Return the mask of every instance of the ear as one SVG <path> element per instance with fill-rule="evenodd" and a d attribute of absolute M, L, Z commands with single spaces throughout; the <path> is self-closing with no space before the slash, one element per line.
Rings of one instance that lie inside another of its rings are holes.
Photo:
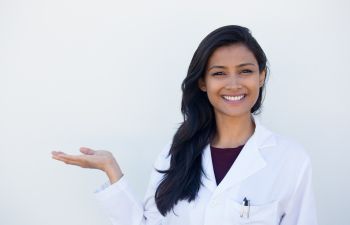
<path fill-rule="evenodd" d="M 264 84 L 266 76 L 266 67 L 264 70 L 260 72 L 259 77 L 259 87 L 262 87 Z"/>
<path fill-rule="evenodd" d="M 198 83 L 198 87 L 204 92 L 206 92 L 206 86 L 205 82 L 202 77 L 200 79 L 199 77 Z"/>

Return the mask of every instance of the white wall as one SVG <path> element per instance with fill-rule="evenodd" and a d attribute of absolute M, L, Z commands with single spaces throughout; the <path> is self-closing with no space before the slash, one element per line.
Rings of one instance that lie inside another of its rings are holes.
<path fill-rule="evenodd" d="M 0 0 L 0 225 L 72 224 L 101 225 L 110 223 L 95 204 L 92 194 L 94 190 L 108 178 L 102 172 L 69 166 L 51 159 L 51 150 L 60 150 L 77 155 L 79 146 L 87 146 L 97 149 L 108 149 L 114 153 L 139 198 L 143 196 L 153 160 L 163 146 L 172 136 L 181 120 L 180 107 L 181 94 L 180 85 L 185 75 L 191 58 L 200 41 L 211 31 L 223 25 L 232 24 L 247 26 L 265 50 L 271 64 L 271 76 L 268 82 L 262 121 L 273 130 L 291 136 L 304 144 L 313 161 L 314 183 L 320 224 L 349 225 L 348 205 L 350 185 L 348 177 L 350 156 L 346 142 L 349 138 L 350 128 L 349 112 L 350 106 L 348 87 L 350 82 L 349 61 L 350 55 L 349 2 L 338 0 L 328 1 L 304 0 L 284 1 L 273 0 L 257 1 L 158 1 L 66 0 L 56 1 L 34 0 Z"/>

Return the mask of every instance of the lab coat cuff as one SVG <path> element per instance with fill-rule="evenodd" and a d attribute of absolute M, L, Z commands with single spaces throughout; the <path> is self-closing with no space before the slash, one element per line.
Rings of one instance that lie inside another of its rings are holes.
<path fill-rule="evenodd" d="M 115 194 L 125 190 L 127 187 L 128 186 L 126 178 L 124 174 L 118 181 L 112 184 L 111 185 L 110 181 L 107 181 L 94 191 L 94 194 L 97 199 L 101 200 L 110 198 L 112 195 L 116 195 Z"/>
<path fill-rule="evenodd" d="M 137 200 L 134 195 L 130 187 L 127 182 L 127 179 L 124 174 L 118 181 L 112 184 L 105 182 L 94 194 L 94 196 L 103 213 L 108 217 L 113 224 L 140 224 L 140 222 L 134 222 L 143 218 L 143 207 L 142 203 Z"/>

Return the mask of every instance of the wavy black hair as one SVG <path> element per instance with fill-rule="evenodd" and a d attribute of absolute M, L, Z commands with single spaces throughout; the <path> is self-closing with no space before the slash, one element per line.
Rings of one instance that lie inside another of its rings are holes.
<path fill-rule="evenodd" d="M 201 42 L 195 52 L 189 66 L 186 78 L 183 81 L 181 86 L 183 94 L 182 96 L 181 111 L 183 115 L 183 121 L 173 137 L 171 146 L 168 155 L 171 156 L 169 169 L 163 170 L 156 170 L 164 175 L 155 193 L 155 202 L 160 213 L 164 216 L 181 200 L 193 201 L 196 198 L 201 185 L 202 185 L 201 178 L 204 173 L 202 166 L 202 153 L 204 149 L 213 139 L 216 132 L 216 125 L 213 107 L 210 103 L 206 93 L 201 90 L 198 85 L 198 80 L 204 76 L 208 61 L 213 52 L 220 47 L 240 43 L 244 44 L 254 55 L 258 63 L 259 71 L 268 70 L 267 63 L 267 59 L 262 49 L 251 33 L 249 29 L 245 27 L 234 25 L 228 25 L 219 28 L 208 34 Z M 258 99 L 252 108 L 250 113 L 259 114 L 262 103 L 265 86 L 265 81 L 264 85 L 260 87 Z"/>

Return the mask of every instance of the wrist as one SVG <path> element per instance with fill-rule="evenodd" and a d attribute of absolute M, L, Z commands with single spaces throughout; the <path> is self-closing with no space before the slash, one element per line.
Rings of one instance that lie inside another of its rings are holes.
<path fill-rule="evenodd" d="M 104 170 L 109 179 L 111 184 L 112 184 L 118 181 L 123 175 L 123 174 L 119 167 L 116 163 L 112 163 L 112 164 L 107 165 Z"/>

